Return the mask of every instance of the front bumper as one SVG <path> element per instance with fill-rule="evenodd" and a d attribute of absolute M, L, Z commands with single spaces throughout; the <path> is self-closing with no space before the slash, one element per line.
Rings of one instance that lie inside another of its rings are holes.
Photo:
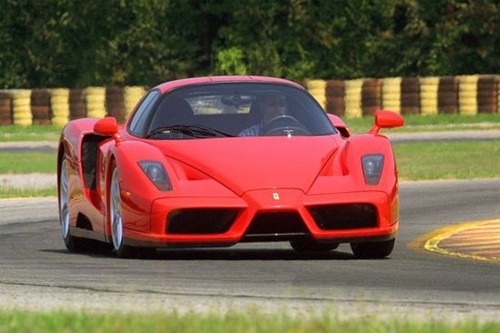
<path fill-rule="evenodd" d="M 156 199 L 152 204 L 149 225 L 140 230 L 128 228 L 124 230 L 126 244 L 138 246 L 173 247 L 218 246 L 229 246 L 240 242 L 259 241 L 285 241 L 304 236 L 311 237 L 320 242 L 353 242 L 383 240 L 395 238 L 398 229 L 399 213 L 399 198 L 396 190 L 392 195 L 379 191 L 354 192 L 314 195 L 306 195 L 301 190 L 291 189 L 265 189 L 246 192 L 241 198 L 166 198 Z"/>

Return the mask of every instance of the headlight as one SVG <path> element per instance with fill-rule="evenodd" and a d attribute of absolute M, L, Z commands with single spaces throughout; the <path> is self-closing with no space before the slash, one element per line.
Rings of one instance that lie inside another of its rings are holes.
<path fill-rule="evenodd" d="M 369 154 L 371 155 L 366 155 L 362 157 L 362 165 L 366 184 L 371 185 L 377 185 L 380 179 L 381 173 L 383 168 L 384 160 L 384 155 L 380 154 Z"/>
<path fill-rule="evenodd" d="M 172 190 L 171 183 L 163 166 L 161 163 L 153 161 L 140 161 L 139 164 L 144 172 L 148 177 L 155 185 L 159 190 L 164 191 L 168 191 Z"/>

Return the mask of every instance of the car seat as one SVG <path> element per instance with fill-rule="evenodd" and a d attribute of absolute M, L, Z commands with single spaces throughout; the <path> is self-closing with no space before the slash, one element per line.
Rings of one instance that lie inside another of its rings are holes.
<path fill-rule="evenodd" d="M 192 109 L 188 102 L 184 99 L 179 97 L 173 98 L 166 98 L 160 105 L 157 112 L 152 121 L 151 129 L 155 129 L 160 127 L 176 125 L 189 125 L 193 124 L 194 114 Z"/>

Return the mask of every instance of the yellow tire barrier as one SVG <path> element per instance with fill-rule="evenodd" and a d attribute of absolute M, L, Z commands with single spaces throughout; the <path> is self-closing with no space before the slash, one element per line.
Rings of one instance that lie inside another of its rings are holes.
<path fill-rule="evenodd" d="M 420 85 L 421 91 L 420 97 L 421 115 L 434 115 L 438 114 L 438 99 L 439 77 L 428 77 L 426 78 L 421 78 L 420 81 L 421 87 Z"/>
<path fill-rule="evenodd" d="M 466 76 L 458 76 L 459 88 L 459 113 L 463 115 L 476 115 L 478 110 L 477 105 L 477 85 L 479 77 L 478 75 L 468 75 Z"/>
<path fill-rule="evenodd" d="M 313 80 L 303 81 L 302 84 L 327 112 L 350 118 L 357 118 L 370 115 L 379 107 L 403 114 L 418 114 L 423 115 L 450 114 L 473 115 L 480 113 L 500 113 L 500 75 L 483 75 L 470 75 L 414 78 L 408 77 L 403 78 L 397 77 L 376 79 L 328 80 Z M 146 88 L 139 86 L 129 86 L 124 88 L 89 87 L 85 89 L 73 89 L 59 88 L 47 90 L 43 89 L 21 89 L 1 90 L 0 95 L 0 125 L 8 125 L 12 124 L 26 126 L 37 124 L 51 124 L 63 127 L 69 120 L 87 117 L 101 118 L 108 115 L 117 116 L 121 120 L 129 115 L 146 93 Z"/>
<path fill-rule="evenodd" d="M 310 94 L 314 97 L 321 106 L 321 107 L 325 109 L 326 107 L 326 81 L 322 80 L 309 80 L 311 81 L 306 81 L 307 90 L 308 90 Z"/>
<path fill-rule="evenodd" d="M 52 112 L 52 116 L 51 121 L 53 125 L 63 127 L 69 120 L 70 113 L 69 104 L 69 89 L 63 88 L 51 89 L 51 98 L 50 100 Z"/>
<path fill-rule="evenodd" d="M 18 90 L 14 90 L 13 93 L 12 105 L 13 109 L 13 124 L 23 126 L 29 126 L 33 124 L 31 109 L 31 90 L 25 89 Z"/>
<path fill-rule="evenodd" d="M 386 78 L 382 80 L 382 105 L 384 109 L 396 112 L 396 113 L 400 113 L 401 109 L 401 86 L 402 78 L 398 77 L 396 78 Z"/>
<path fill-rule="evenodd" d="M 106 110 L 106 88 L 102 87 L 89 87 L 85 89 L 85 95 L 87 110 L 87 116 L 91 118 L 103 118 L 107 115 Z"/>
<path fill-rule="evenodd" d="M 362 103 L 362 88 L 364 80 L 362 78 L 357 80 L 349 80 L 345 82 L 345 116 L 348 118 L 360 118 L 363 116 Z"/>
<path fill-rule="evenodd" d="M 126 88 L 125 86 L 124 96 L 125 116 L 127 117 L 144 95 L 146 93 L 145 88 L 137 86 L 127 86 Z"/>

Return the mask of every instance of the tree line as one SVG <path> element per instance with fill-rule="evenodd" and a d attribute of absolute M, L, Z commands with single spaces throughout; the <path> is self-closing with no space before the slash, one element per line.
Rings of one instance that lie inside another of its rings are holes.
<path fill-rule="evenodd" d="M 435 76 L 500 73 L 500 0 L 129 0 L 0 0 L 0 89 L 33 88 L 142 85 L 149 86 L 171 79 L 204 75 L 229 74 L 248 74 L 277 76 L 294 80 L 321 79 L 344 80 L 363 77 L 422 76 Z"/>

